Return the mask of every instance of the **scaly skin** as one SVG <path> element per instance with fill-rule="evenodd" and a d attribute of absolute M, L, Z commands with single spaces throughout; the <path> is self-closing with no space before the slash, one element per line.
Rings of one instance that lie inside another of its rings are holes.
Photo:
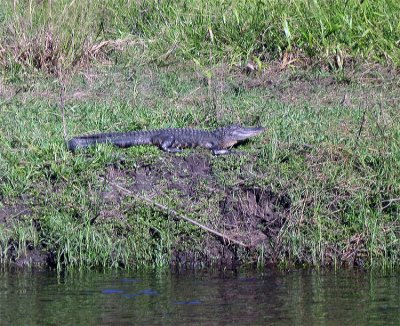
<path fill-rule="evenodd" d="M 200 147 L 210 149 L 214 155 L 228 154 L 231 148 L 237 143 L 259 134 L 265 130 L 262 127 L 248 128 L 235 125 L 216 129 L 213 131 L 197 130 L 188 128 L 174 129 L 164 129 L 144 131 L 137 131 L 122 133 L 103 133 L 91 135 L 75 137 L 68 142 L 68 149 L 74 152 L 79 149 L 84 148 L 99 143 L 109 143 L 122 148 L 138 145 L 142 145 L 146 144 L 159 146 L 163 151 L 175 153 L 182 151 L 182 148 L 191 148 Z"/>

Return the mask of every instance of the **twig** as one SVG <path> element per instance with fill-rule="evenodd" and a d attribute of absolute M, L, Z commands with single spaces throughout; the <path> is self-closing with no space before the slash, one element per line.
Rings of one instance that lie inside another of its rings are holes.
<path fill-rule="evenodd" d="M 13 216 L 6 218 L 11 220 L 15 218 L 16 218 L 26 212 L 30 210 L 29 208 L 24 208 L 26 209 L 23 209 L 16 214 L 12 215 Z"/>
<path fill-rule="evenodd" d="M 359 146 L 358 145 L 359 139 L 360 137 L 365 124 L 366 118 L 366 113 L 367 109 L 365 108 L 363 112 L 363 113 L 360 125 L 355 142 L 354 150 L 355 149 Z"/>
<path fill-rule="evenodd" d="M 391 205 L 392 205 L 392 203 L 400 201 L 400 197 L 398 198 L 394 198 L 386 200 L 385 200 L 381 203 L 386 203 L 388 204 L 381 208 L 384 209 L 385 209 Z"/>
<path fill-rule="evenodd" d="M 110 184 L 123 191 L 132 197 L 137 198 L 150 204 L 158 208 L 163 211 L 176 217 L 197 226 L 202 229 L 208 232 L 213 234 L 218 237 L 228 241 L 239 245 L 245 247 L 250 247 L 242 242 L 241 242 L 231 238 L 200 223 L 188 217 L 183 215 L 168 207 L 153 201 L 148 198 L 138 195 L 127 189 L 112 182 Z"/>

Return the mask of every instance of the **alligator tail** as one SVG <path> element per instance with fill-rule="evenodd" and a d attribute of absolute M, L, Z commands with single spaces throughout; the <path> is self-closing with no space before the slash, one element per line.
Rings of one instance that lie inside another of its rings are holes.
<path fill-rule="evenodd" d="M 136 145 L 151 144 L 151 139 L 152 135 L 151 131 L 133 131 L 135 132 L 119 133 L 102 133 L 91 135 L 74 137 L 68 141 L 68 149 L 73 152 L 81 148 L 85 148 L 95 144 L 104 143 L 109 143 L 119 147 L 128 147 Z"/>

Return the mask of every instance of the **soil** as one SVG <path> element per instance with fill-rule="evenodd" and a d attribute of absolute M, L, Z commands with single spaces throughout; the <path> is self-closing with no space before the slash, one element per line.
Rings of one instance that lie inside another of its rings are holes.
<path fill-rule="evenodd" d="M 21 203 L 17 203 L 19 204 L 8 205 L 3 203 L 3 207 L 0 207 L 0 224 L 7 226 L 11 226 L 17 219 L 21 219 L 25 216 L 28 216 L 32 214 L 31 208 Z"/>
<path fill-rule="evenodd" d="M 162 205 L 166 208 L 160 210 L 171 218 L 178 219 L 176 212 L 181 216 L 188 216 L 197 221 L 205 224 L 209 228 L 224 235 L 224 238 L 207 232 L 203 236 L 200 245 L 188 234 L 182 234 L 176 244 L 171 260 L 171 265 L 188 266 L 197 266 L 211 263 L 215 265 L 232 266 L 241 263 L 241 254 L 252 255 L 256 256 L 256 251 L 262 249 L 266 258 L 269 263 L 275 263 L 279 244 L 279 233 L 285 222 L 285 215 L 288 211 L 291 203 L 289 197 L 283 194 L 276 194 L 271 189 L 241 184 L 233 186 L 225 186 L 219 182 L 213 172 L 212 157 L 208 154 L 194 152 L 186 156 L 167 155 L 152 164 L 140 164 L 133 170 L 125 169 L 114 165 L 107 168 L 105 178 L 109 186 L 104 194 L 106 201 L 98 222 L 111 216 L 116 217 L 114 208 L 122 203 L 126 195 L 112 185 L 117 185 L 130 191 L 130 195 L 143 202 L 154 202 L 153 209 L 158 210 L 157 203 L 163 198 L 169 198 L 172 192 L 173 198 L 179 200 L 173 207 Z M 120 214 L 120 219 L 125 217 Z"/>

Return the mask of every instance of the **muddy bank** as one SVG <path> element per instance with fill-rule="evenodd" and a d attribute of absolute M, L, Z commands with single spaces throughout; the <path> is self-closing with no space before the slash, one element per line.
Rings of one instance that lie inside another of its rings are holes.
<path fill-rule="evenodd" d="M 120 232 L 125 233 L 136 226 L 127 224 L 128 218 L 140 208 L 156 212 L 182 229 L 177 236 L 170 256 L 170 265 L 189 268 L 208 265 L 228 267 L 238 266 L 245 261 L 256 264 L 261 250 L 266 263 L 277 264 L 278 253 L 282 250 L 280 237 L 291 203 L 290 198 L 286 195 L 273 192 L 269 187 L 262 187 L 245 180 L 247 172 L 243 170 L 242 179 L 235 180 L 235 184 L 226 184 L 215 175 L 213 163 L 217 159 L 208 153 L 194 151 L 184 155 L 165 155 L 151 163 L 138 163 L 134 169 L 123 160 L 104 168 L 104 173 L 99 175 L 99 182 L 103 186 L 96 195 L 101 199 L 99 211 L 91 221 L 92 227 L 123 220 L 128 229 Z M 56 267 L 54 248 L 47 247 L 46 238 L 36 245 L 28 241 L 22 243 L 11 237 L 8 242 L 8 248 L 4 250 L 7 259 L 15 266 L 43 266 Z M 40 207 L 30 207 L 21 203 L 6 205 L 0 209 L 1 223 L 8 227 L 20 223 L 32 223 L 31 226 L 41 235 Z M 160 231 L 149 226 L 147 231 L 156 240 Z M 205 229 L 183 220 L 181 216 L 201 224 Z M 218 158 L 219 161 L 231 158 Z M 252 155 L 246 154 L 250 160 Z M 55 188 L 61 188 L 59 183 Z"/>
<path fill-rule="evenodd" d="M 123 201 L 122 196 L 131 196 L 140 204 L 144 204 L 149 208 L 165 214 L 165 218 L 173 219 L 178 223 L 192 224 L 186 221 L 182 221 L 182 217 L 187 217 L 209 228 L 211 232 L 199 228 L 195 235 L 188 233 L 180 235 L 174 246 L 170 263 L 174 266 L 199 266 L 211 264 L 215 265 L 232 266 L 242 263 L 244 258 L 254 257 L 254 263 L 257 263 L 257 252 L 262 250 L 268 263 L 276 263 L 277 252 L 281 250 L 280 245 L 280 232 L 284 224 L 291 202 L 287 195 L 275 193 L 268 187 L 252 186 L 241 180 L 235 185 L 224 185 L 214 174 L 212 161 L 216 158 L 202 153 L 192 153 L 187 156 L 179 156 L 167 155 L 152 164 L 138 165 L 136 169 L 132 170 L 119 166 L 109 166 L 104 177 L 108 186 L 104 195 L 107 199 L 106 208 L 97 222 L 101 223 L 101 219 L 109 218 L 110 208 Z M 129 190 L 128 195 L 118 187 Z M 218 237 L 214 232 L 224 235 Z M 149 229 L 150 233 L 155 231 Z"/>

